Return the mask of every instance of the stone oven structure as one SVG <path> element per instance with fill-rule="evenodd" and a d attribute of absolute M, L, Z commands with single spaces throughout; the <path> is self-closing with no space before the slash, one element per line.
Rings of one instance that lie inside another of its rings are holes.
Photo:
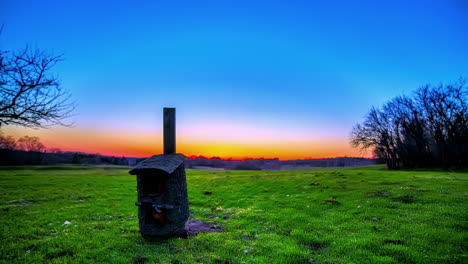
<path fill-rule="evenodd" d="M 137 180 L 138 200 L 136 204 L 139 208 L 138 212 L 140 230 L 143 236 L 149 236 L 171 237 L 183 235 L 185 231 L 185 224 L 189 216 L 186 179 L 184 165 L 184 156 L 180 154 L 164 154 L 162 155 L 156 155 L 141 162 L 133 169 L 129 173 L 137 176 Z"/>

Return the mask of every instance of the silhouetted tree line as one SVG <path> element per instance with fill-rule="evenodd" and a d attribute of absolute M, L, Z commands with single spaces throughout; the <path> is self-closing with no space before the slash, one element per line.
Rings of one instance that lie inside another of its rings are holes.
<path fill-rule="evenodd" d="M 352 130 L 351 143 L 354 147 L 360 147 L 365 149 L 373 148 L 377 157 L 385 161 L 389 169 L 411 168 L 440 166 L 445 168 L 454 167 L 468 167 L 468 89 L 465 81 L 461 80 L 453 85 L 424 86 L 418 89 L 410 96 L 403 96 L 395 97 L 379 108 L 373 107 L 367 115 L 364 122 L 356 125 Z"/>
<path fill-rule="evenodd" d="M 72 152 L 63 152 L 58 149 L 48 149 L 41 143 L 39 138 L 26 136 L 22 137 L 17 140 L 11 136 L 5 136 L 0 131 L 0 165 L 40 165 L 63 164 L 79 164 L 110 165 L 129 165 L 129 159 L 125 157 L 104 156 L 96 154 L 91 154 Z"/>
<path fill-rule="evenodd" d="M 185 161 L 185 168 L 201 168 L 205 167 L 210 168 L 216 168 L 230 170 L 273 170 L 288 169 L 307 168 L 330 167 L 348 167 L 367 166 L 375 164 L 375 160 L 366 158 L 341 157 L 337 158 L 319 159 L 288 160 L 282 161 L 277 158 L 271 159 L 257 158 L 259 159 L 248 158 L 240 160 L 235 160 L 231 158 L 227 159 L 223 159 L 216 157 L 209 158 L 202 156 L 190 156 Z"/>

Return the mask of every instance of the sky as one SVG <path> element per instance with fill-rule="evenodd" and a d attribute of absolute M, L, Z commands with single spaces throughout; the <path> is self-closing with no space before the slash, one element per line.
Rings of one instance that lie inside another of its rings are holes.
<path fill-rule="evenodd" d="M 450 83 L 468 75 L 468 2 L 460 0 L 408 1 L 202 1 L 46 1 L 0 0 L 0 22 L 3 26 L 0 42 L 1 49 L 16 50 L 28 45 L 55 54 L 64 54 L 65 60 L 53 69 L 78 106 L 69 121 L 74 123 L 72 127 L 55 126 L 45 129 L 27 129 L 19 127 L 5 127 L 4 132 L 18 137 L 23 135 L 38 136 L 48 148 L 118 156 L 144 157 L 162 153 L 162 107 L 177 107 L 177 151 L 186 155 L 293 159 L 350 156 L 368 157 L 372 154 L 351 148 L 349 139 L 352 127 L 363 120 L 367 111 L 398 95 L 407 94 L 425 84 Z"/>

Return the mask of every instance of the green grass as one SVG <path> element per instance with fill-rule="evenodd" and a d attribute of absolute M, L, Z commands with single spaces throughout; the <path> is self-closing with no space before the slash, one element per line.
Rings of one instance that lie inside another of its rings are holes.
<path fill-rule="evenodd" d="M 211 171 L 187 170 L 187 175 L 191 217 L 222 227 L 223 232 L 202 234 L 186 239 L 148 241 L 139 236 L 136 199 L 136 181 L 125 168 L 61 167 L 0 167 L 0 263 L 468 263 L 467 215 L 468 173 L 423 171 L 388 171 L 378 167 L 336 170 L 263 171 Z M 62 225 L 66 221 L 70 221 L 71 225 Z"/>

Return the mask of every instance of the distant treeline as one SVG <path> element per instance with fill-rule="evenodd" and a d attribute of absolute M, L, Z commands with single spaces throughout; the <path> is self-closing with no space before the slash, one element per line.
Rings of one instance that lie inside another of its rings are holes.
<path fill-rule="evenodd" d="M 468 167 L 468 88 L 463 80 L 452 85 L 426 86 L 419 89 L 411 96 L 400 96 L 391 100 L 379 108 L 372 108 L 368 114 L 364 122 L 354 127 L 351 141 L 354 146 L 365 148 L 374 148 L 376 156 L 384 160 L 390 169 L 425 167 L 432 167 L 437 166 L 446 168 L 455 167 L 453 168 Z"/>
<path fill-rule="evenodd" d="M 348 167 L 367 166 L 377 164 L 375 159 L 344 157 L 340 158 L 318 159 L 293 160 L 283 161 L 276 159 L 252 159 L 236 160 L 228 159 L 224 160 L 217 157 L 208 158 L 206 157 L 191 157 L 185 160 L 185 168 L 201 169 L 205 168 L 210 169 L 241 170 L 273 170 L 324 167 Z M 146 158 L 117 157 L 73 152 L 48 152 L 30 151 L 7 149 L 0 149 L 0 165 L 50 165 L 65 164 L 98 165 L 113 165 L 134 166 Z"/>
<path fill-rule="evenodd" d="M 270 170 L 291 169 L 306 168 L 329 167 L 350 167 L 367 166 L 376 164 L 376 159 L 346 157 L 323 159 L 315 159 L 293 160 L 282 161 L 278 159 L 245 159 L 241 160 L 223 159 L 216 157 L 211 158 L 203 157 L 192 158 L 186 159 L 185 164 L 186 168 L 217 168 L 229 170 Z"/>
<path fill-rule="evenodd" d="M 47 165 L 66 164 L 99 165 L 113 165 L 134 166 L 146 158 L 121 157 L 107 156 L 96 154 L 89 154 L 77 152 L 64 152 L 58 149 L 48 149 L 41 143 L 39 138 L 26 136 L 22 137 L 17 140 L 11 136 L 6 136 L 0 133 L 0 165 Z M 240 160 L 235 160 L 231 158 L 225 159 L 218 157 L 208 157 L 191 155 L 185 161 L 185 168 L 205 168 L 235 170 L 273 170 L 303 168 L 328 167 L 351 167 L 372 165 L 376 163 L 375 159 L 345 157 L 324 159 L 310 159 L 281 161 L 277 158 L 271 159 L 257 158 L 259 159 L 247 158 Z"/>
<path fill-rule="evenodd" d="M 82 164 L 105 165 L 134 165 L 138 161 L 143 159 L 121 157 L 107 156 L 96 154 L 89 154 L 77 152 L 64 152 L 59 149 L 51 149 L 47 148 L 41 143 L 39 138 L 26 136 L 16 139 L 11 136 L 3 135 L 0 130 L 0 165 L 41 165 L 64 164 Z"/>
<path fill-rule="evenodd" d="M 89 154 L 73 152 L 50 152 L 30 151 L 6 149 L 0 149 L 0 165 L 43 165 L 66 164 L 78 164 L 101 165 L 134 165 L 138 159 L 135 158 L 104 156 L 96 154 Z"/>

